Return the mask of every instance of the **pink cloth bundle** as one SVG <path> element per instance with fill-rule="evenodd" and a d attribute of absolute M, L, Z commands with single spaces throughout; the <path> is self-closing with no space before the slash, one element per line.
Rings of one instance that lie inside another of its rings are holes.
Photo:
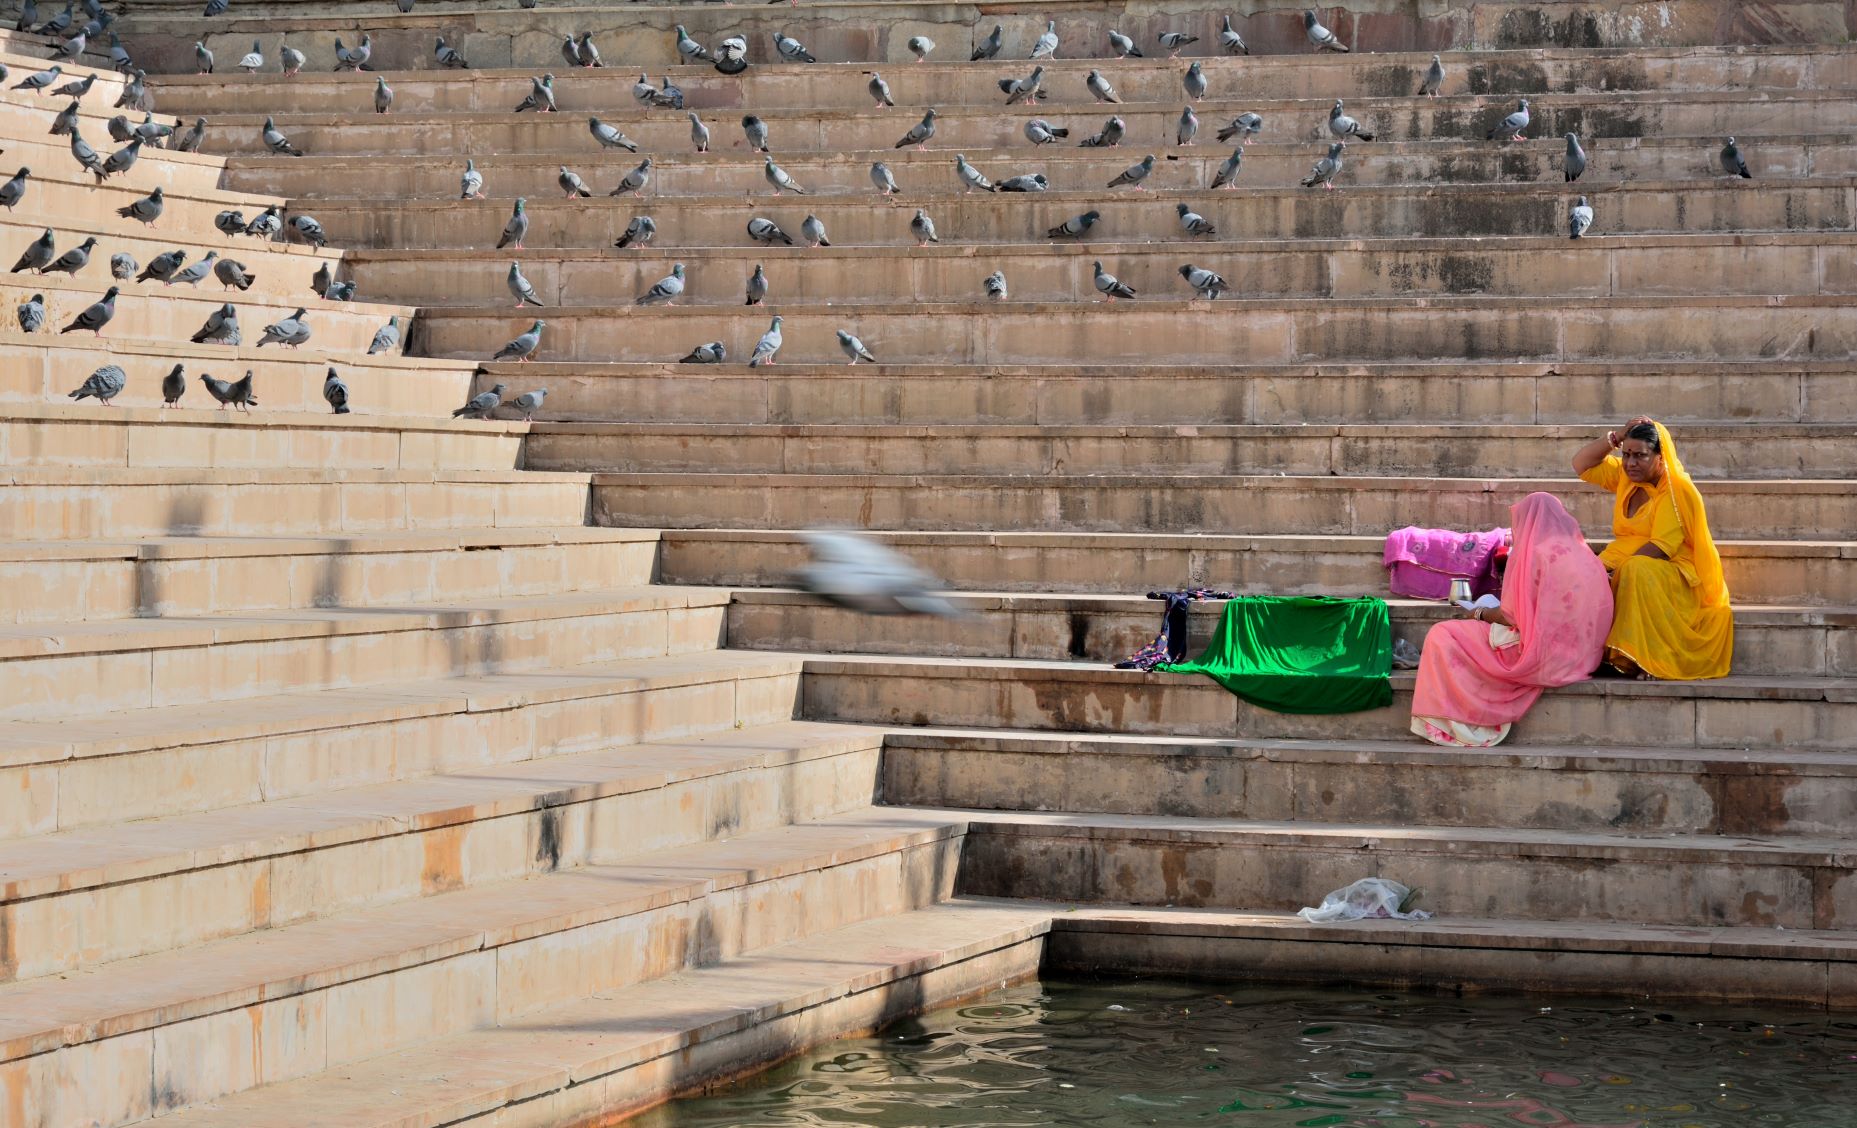
<path fill-rule="evenodd" d="M 1451 579 L 1458 577 L 1468 579 L 1474 596 L 1500 593 L 1501 584 L 1494 571 L 1498 553 L 1508 545 L 1510 529 L 1500 528 L 1475 533 L 1408 527 L 1390 532 L 1385 543 L 1383 562 L 1389 574 L 1389 588 L 1395 596 L 1441 600 L 1448 597 Z"/>

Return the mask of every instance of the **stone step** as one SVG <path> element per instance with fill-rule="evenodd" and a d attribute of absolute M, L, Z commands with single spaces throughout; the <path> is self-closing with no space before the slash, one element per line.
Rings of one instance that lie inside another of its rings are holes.
<path fill-rule="evenodd" d="M 800 663 L 789 657 L 712 651 L 669 657 L 510 674 L 445 678 L 370 688 L 284 694 L 266 698 L 42 721 L 0 720 L 0 776 L 6 783 L 0 834 L 11 837 L 289 799 L 443 773 L 494 769 L 523 761 L 789 721 L 794 715 Z"/>
<path fill-rule="evenodd" d="M 1214 535 L 991 532 L 880 532 L 869 535 L 915 560 L 950 590 L 973 592 L 1139 594 L 1150 590 L 1202 586 L 1262 594 L 1327 594 L 1381 591 L 1387 582 L 1382 562 L 1385 529 L 1360 535 Z M 1854 605 L 1857 599 L 1857 541 L 1753 541 L 1736 538 L 1717 541 L 1731 592 L 1743 604 Z M 697 530 L 662 534 L 661 582 L 699 585 L 780 586 L 807 560 L 806 548 L 794 532 Z M 1587 528 L 1604 531 L 1603 520 Z"/>
<path fill-rule="evenodd" d="M 143 146 L 133 167 L 99 184 L 94 174 L 82 170 L 70 154 L 69 137 L 48 134 L 54 118 L 72 99 L 7 90 L 0 100 L 0 134 L 6 137 L 7 178 L 22 164 L 32 167 L 34 178 L 48 181 L 28 190 L 19 214 L 39 214 L 50 205 L 61 210 L 49 214 L 115 218 L 114 210 L 160 185 L 169 198 L 165 221 L 204 216 L 209 224 L 216 208 L 245 207 L 249 216 L 278 199 L 220 186 L 226 163 L 224 155 L 207 152 L 187 153 Z M 128 116 L 132 125 L 142 122 L 143 113 L 109 108 L 110 100 L 99 100 L 95 91 L 80 103 L 79 133 L 104 158 L 124 146 L 110 137 L 105 122 L 118 114 Z M 58 184 L 85 185 L 85 192 L 68 191 L 55 205 L 48 198 Z M 162 113 L 156 120 L 171 125 L 176 120 Z M 17 69 L 13 72 L 20 80 L 33 71 Z"/>
<path fill-rule="evenodd" d="M 124 1125 L 193 1104 L 480 1029 L 523 1023 L 556 1007 L 806 936 L 928 906 L 950 895 L 962 822 L 866 808 L 829 819 L 565 870 L 519 882 L 496 883 L 333 916 L 114 964 L 71 978 L 46 977 L 1 988 L 0 1070 L 21 1078 L 24 1106 L 45 1109 L 44 1122 Z"/>
<path fill-rule="evenodd" d="M 1294 187 L 1245 187 L 1235 192 L 1187 190 L 1167 177 L 1158 191 L 1102 190 L 1045 193 L 1015 200 L 1017 194 L 953 193 L 913 201 L 929 212 L 945 245 L 1020 243 L 1048 245 L 1047 230 L 1091 209 L 1100 212 L 1092 241 L 1174 240 L 1181 232 L 1175 205 L 1184 202 L 1232 234 L 1259 240 L 1345 237 L 1376 238 L 1561 237 L 1575 194 L 1534 184 L 1352 186 L 1332 192 Z M 536 259 L 552 249 L 610 248 L 637 214 L 651 215 L 657 227 L 656 252 L 691 246 L 761 250 L 745 233 L 751 217 L 771 218 L 793 237 L 809 212 L 825 223 L 834 246 L 878 245 L 908 256 L 916 247 L 908 228 L 913 209 L 882 207 L 865 179 L 862 192 L 837 196 L 740 199 L 736 197 L 563 200 L 557 196 L 530 200 L 526 257 Z M 1696 181 L 1641 181 L 1609 189 L 1598 201 L 1594 240 L 1616 234 L 1851 230 L 1857 180 L 1811 180 L 1745 189 Z M 512 208 L 508 202 L 402 198 L 314 202 L 314 212 L 334 242 L 347 247 L 494 248 Z"/>
<path fill-rule="evenodd" d="M 822 603 L 816 597 L 792 591 L 735 591 L 727 613 L 727 645 L 732 648 L 835 654 L 1002 658 L 1116 663 L 1154 642 L 1162 623 L 1162 604 L 1142 596 L 985 594 L 955 596 L 952 603 L 966 613 L 966 619 L 873 618 Z M 1733 670 L 1744 675 L 1802 677 L 1857 677 L 1857 608 L 1743 605 L 1736 607 Z M 1422 647 L 1428 628 L 1445 619 L 1462 617 L 1455 608 L 1432 602 L 1390 599 L 1393 637 Z M 1196 657 L 1207 644 L 1223 610 L 1223 601 L 1209 601 L 1189 614 L 1185 653 Z M 1385 584 L 1341 590 L 1325 594 L 1386 596 Z"/>
<path fill-rule="evenodd" d="M 1418 360 L 1424 358 L 1578 360 L 1679 358 L 1848 359 L 1857 354 L 1857 304 L 1842 296 L 1643 296 L 1524 302 L 1505 297 L 1372 298 L 1305 301 L 1287 297 L 1196 302 L 1176 271 L 1157 277 L 1118 275 L 1135 290 L 1158 297 L 1107 303 L 1082 279 L 1074 302 L 989 304 L 971 287 L 956 295 L 925 295 L 916 303 L 870 303 L 848 311 L 827 303 L 785 303 L 770 307 L 655 307 L 584 305 L 548 308 L 539 356 L 552 360 L 673 361 L 702 342 L 721 339 L 734 357 L 747 357 L 775 314 L 782 316 L 788 362 L 843 360 L 835 332 L 843 328 L 857 334 L 874 355 L 889 361 L 971 364 L 1042 362 L 1221 363 L 1236 356 L 1254 362 Z M 434 356 L 487 359 L 536 319 L 505 307 L 427 307 L 414 327 L 409 348 Z"/>
<path fill-rule="evenodd" d="M 464 602 L 424 600 L 402 606 L 328 607 L 149 618 L 20 624 L 0 627 L 0 667 L 8 689 L 0 698 L 0 719 L 44 720 L 92 713 L 214 703 L 328 689 L 359 689 L 417 679 L 485 676 L 714 650 L 723 636 L 728 594 L 722 589 L 645 587 Z M 70 686 L 82 683 L 85 693 L 73 696 Z"/>
<path fill-rule="evenodd" d="M 868 807 L 876 775 L 880 735 L 844 726 L 785 723 L 674 740 L 646 742 L 388 784 L 138 822 L 116 823 L 0 843 L 0 911 L 17 943 L 18 957 L 0 970 L 5 982 L 85 971 L 123 960 L 355 911 L 752 834 Z M 81 944 L 59 943 L 59 937 L 77 934 Z"/>
<path fill-rule="evenodd" d="M 808 719 L 891 726 L 971 727 L 1075 732 L 1289 739 L 1408 739 L 1413 674 L 1393 674 L 1394 704 L 1381 709 L 1336 716 L 1289 715 L 1246 704 L 1215 682 L 1197 675 L 1145 673 L 1079 663 L 1008 659 L 843 656 L 807 658 L 802 688 L 802 715 Z M 1735 676 L 1704 682 L 1653 682 L 1601 679 L 1548 691 L 1512 731 L 1507 746 L 1572 745 L 1726 749 L 1785 747 L 1849 751 L 1857 746 L 1857 679 Z"/>
<path fill-rule="evenodd" d="M 64 468 L 36 467 L 9 470 L 6 490 L 0 492 L 0 540 L 51 540 L 191 535 L 290 536 L 471 529 L 485 526 L 528 527 L 583 524 L 588 511 L 588 476 L 509 471 L 501 472 L 460 470 L 379 471 L 347 470 L 333 476 L 319 469 Z"/>
<path fill-rule="evenodd" d="M 496 381 L 547 384 L 546 418 L 553 420 L 815 425 L 990 426 L 1321 424 L 1337 423 L 1430 424 L 1475 419 L 1492 424 L 1570 424 L 1610 426 L 1650 403 L 1672 424 L 1729 420 L 1774 423 L 1857 422 L 1857 398 L 1848 393 L 1857 367 L 1848 361 L 1797 360 L 1556 362 L 1436 359 L 1418 363 L 1245 363 L 1240 357 L 1184 368 L 1170 364 L 861 364 L 788 362 L 749 370 L 738 348 L 727 365 L 587 362 L 488 363 L 481 366 L 480 389 Z"/>
<path fill-rule="evenodd" d="M 887 732 L 883 742 L 882 800 L 894 805 L 1373 825 L 1502 827 L 1591 833 L 1848 837 L 1857 814 L 1857 759 L 1848 754 L 1774 748 L 1715 753 L 1698 750 L 1565 747 L 1474 749 L 1441 748 L 1405 740 L 1253 740 L 1174 736 L 1148 737 L 1023 731 L 910 729 Z"/>
<path fill-rule="evenodd" d="M 1424 828 L 1395 823 L 1351 825 L 1153 816 L 957 812 L 969 819 L 957 892 L 965 895 L 1019 897 L 1058 902 L 1125 902 L 1288 911 L 1368 874 L 1389 877 L 1421 891 L 1420 906 L 1447 919 L 1496 917 L 1556 921 L 1620 921 L 1673 926 L 1848 930 L 1853 919 L 1850 876 L 1840 838 L 1665 835 L 1510 828 Z"/>
<path fill-rule="evenodd" d="M 219 249 L 224 257 L 232 246 L 245 253 L 263 245 L 254 236 L 229 240 L 212 225 L 218 212 L 228 209 L 240 210 L 249 220 L 282 198 L 219 186 L 223 173 L 220 159 L 148 149 L 129 172 L 101 183 L 76 165 L 62 137 L 38 137 L 35 129 L 32 136 L 22 139 L 8 134 L 6 165 L 0 167 L 0 174 L 9 177 L 22 165 L 32 169 L 26 196 L 6 218 L 15 225 L 51 226 L 62 235 L 74 229 L 109 235 L 155 240 L 188 237 Z M 153 228 L 119 215 L 119 209 L 147 196 L 159 183 L 164 193 L 164 212 Z M 196 184 L 181 176 L 163 177 L 144 172 L 145 166 L 159 175 L 163 157 L 214 161 L 214 165 L 197 169 Z M 107 156 L 112 149 L 104 132 L 85 138 Z M 18 253 L 9 239 L 6 267 L 17 261 Z M 325 256 L 333 258 L 340 252 L 330 249 Z"/>
<path fill-rule="evenodd" d="M 1490 528 L 1506 523 L 1510 506 L 1531 491 L 1555 492 L 1591 530 L 1609 527 L 1612 498 L 1567 476 L 1529 479 L 1250 475 L 1050 476 L 1041 478 L 919 475 L 663 474 L 596 474 L 593 479 L 594 521 L 621 527 L 684 528 L 795 528 L 829 526 L 917 531 L 968 531 L 1379 535 L 1397 527 Z M 1829 530 L 1857 528 L 1857 501 L 1847 480 L 1717 480 L 1704 489 L 1713 530 L 1733 539 L 1812 540 Z"/>
<path fill-rule="evenodd" d="M 537 1126 L 605 1122 L 708 1082 L 719 1082 L 835 1037 L 876 1029 L 900 1018 L 981 994 L 1035 976 L 1055 906 L 964 898 L 841 927 L 539 1012 L 528 1019 L 445 1038 L 412 1049 L 181 1110 L 170 1118 L 178 1127 L 245 1126 L 271 1118 L 284 1106 L 311 1122 L 370 1128 L 494 1123 Z"/>
<path fill-rule="evenodd" d="M 176 411 L 192 419 L 194 410 L 211 411 L 220 426 L 248 425 L 261 416 L 289 415 L 300 423 L 304 413 L 329 413 L 322 391 L 332 361 L 349 387 L 351 410 L 345 422 L 367 415 L 399 414 L 449 422 L 450 412 L 471 396 L 472 365 L 457 362 L 407 357 L 387 353 L 371 356 L 356 352 L 331 358 L 318 348 L 289 350 L 273 345 L 257 348 L 263 322 L 253 328 L 242 320 L 246 343 L 237 347 L 190 343 L 191 327 L 174 341 L 136 340 L 107 335 L 99 340 L 83 334 L 12 336 L 0 340 L 0 402 L 5 414 L 31 417 L 52 402 L 62 404 L 100 366 L 111 363 L 125 369 L 126 388 L 107 410 L 86 399 L 78 413 L 96 416 L 163 406 L 162 381 L 176 362 L 184 365 L 189 387 Z M 260 407 L 232 424 L 233 411 L 221 411 L 196 377 L 204 371 L 230 380 L 251 369 Z M 526 391 L 530 384 L 511 378 L 510 385 Z"/>
<path fill-rule="evenodd" d="M 550 528 L 494 528 L 366 534 L 336 538 L 151 537 L 142 539 L 21 542 L 0 545 L 0 623 L 40 623 L 329 607 L 388 607 L 430 599 L 439 591 L 458 601 L 570 593 L 651 583 L 656 568 L 657 532 L 561 526 Z"/>
<path fill-rule="evenodd" d="M 1550 426 L 1422 426 L 1344 425 L 1116 427 L 1062 426 L 807 426 L 776 424 L 653 424 L 560 422 L 533 425 L 524 448 L 525 466 L 536 469 L 613 473 L 854 474 L 1089 475 L 1106 474 L 1262 474 L 1450 477 L 1548 477 L 1568 472 L 1572 455 L 1604 429 L 1593 424 Z M 1698 479 L 1857 478 L 1857 427 L 1850 424 L 1686 425 L 1682 427 L 1684 466 Z"/>
<path fill-rule="evenodd" d="M 8 27 L 0 30 L 0 52 L 9 67 L 26 66 L 35 71 L 49 64 L 64 41 L 64 37 L 40 35 L 32 32 L 23 32 Z M 66 72 L 78 77 L 94 72 L 99 75 L 98 85 L 93 88 L 93 93 L 107 93 L 109 103 L 119 95 L 124 79 L 112 69 L 112 63 L 107 53 L 107 34 L 103 51 L 88 48 L 78 61 L 62 63 Z M 106 80 L 115 85 L 105 86 Z"/>

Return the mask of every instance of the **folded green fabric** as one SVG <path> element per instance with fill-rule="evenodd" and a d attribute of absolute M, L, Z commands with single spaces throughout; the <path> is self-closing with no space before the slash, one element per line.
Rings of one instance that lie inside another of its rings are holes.
<path fill-rule="evenodd" d="M 1205 674 L 1248 702 L 1283 713 L 1337 714 L 1381 707 L 1391 704 L 1391 630 L 1386 603 L 1378 598 L 1283 597 L 1257 596 L 1230 599 L 1211 642 L 1197 660 L 1157 666 L 1164 672 Z"/>

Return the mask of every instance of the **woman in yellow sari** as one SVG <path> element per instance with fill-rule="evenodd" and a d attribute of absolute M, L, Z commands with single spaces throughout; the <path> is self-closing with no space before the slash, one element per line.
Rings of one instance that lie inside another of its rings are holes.
<path fill-rule="evenodd" d="M 1719 557 L 1709 529 L 1702 498 L 1679 458 L 1671 435 L 1661 423 L 1642 417 L 1580 449 L 1572 463 L 1582 480 L 1614 493 L 1613 541 L 1599 556 L 1612 577 L 1616 615 L 1606 641 L 1607 661 L 1622 672 L 1659 679 L 1690 680 L 1723 677 L 1729 672 L 1733 640 L 1733 621 Z"/>

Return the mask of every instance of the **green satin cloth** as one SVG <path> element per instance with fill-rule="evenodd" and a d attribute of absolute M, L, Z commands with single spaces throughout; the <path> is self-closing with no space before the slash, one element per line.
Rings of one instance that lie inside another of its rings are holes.
<path fill-rule="evenodd" d="M 1247 702 L 1283 713 L 1336 714 L 1390 706 L 1391 636 L 1387 605 L 1378 598 L 1282 597 L 1237 597 L 1227 602 L 1222 619 L 1206 649 L 1196 660 L 1157 666 L 1163 672 L 1205 674 Z"/>

